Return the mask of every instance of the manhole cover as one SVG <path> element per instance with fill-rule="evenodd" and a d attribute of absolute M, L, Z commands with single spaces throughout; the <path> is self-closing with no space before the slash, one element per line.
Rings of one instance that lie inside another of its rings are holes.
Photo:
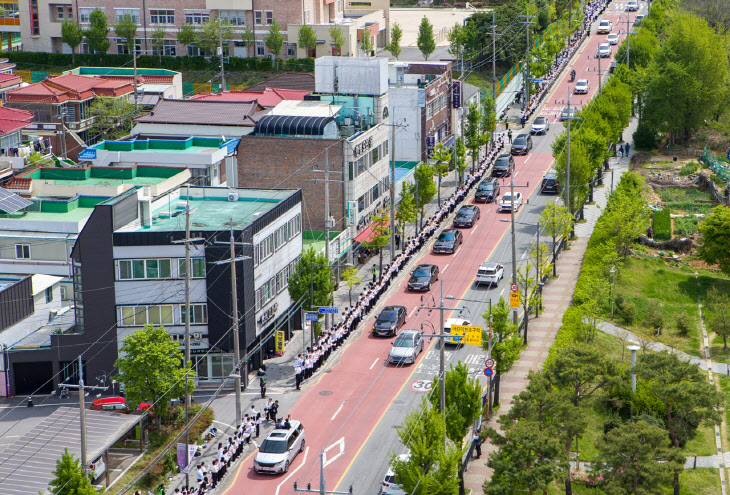
<path fill-rule="evenodd" d="M 319 393 L 319 395 L 324 396 L 329 396 L 333 394 L 333 392 L 331 391 L 323 391 Z"/>

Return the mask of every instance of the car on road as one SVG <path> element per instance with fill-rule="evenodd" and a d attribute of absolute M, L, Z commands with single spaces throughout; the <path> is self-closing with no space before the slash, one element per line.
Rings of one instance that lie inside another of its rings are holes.
<path fill-rule="evenodd" d="M 608 34 L 611 32 L 612 28 L 612 24 L 610 20 L 604 19 L 605 20 L 601 20 L 597 29 L 597 34 Z"/>
<path fill-rule="evenodd" d="M 288 429 L 276 428 L 270 432 L 268 436 L 262 442 L 254 459 L 254 470 L 258 473 L 265 473 L 269 474 L 286 473 L 296 456 L 305 449 L 305 431 L 303 426 L 298 420 L 292 420 Z"/>
<path fill-rule="evenodd" d="M 444 333 L 451 336 L 449 338 L 445 338 L 444 341 L 446 344 L 450 344 L 457 345 L 461 343 L 461 335 L 454 335 L 452 336 L 451 332 L 452 326 L 456 325 L 467 326 L 471 326 L 470 321 L 462 318 L 455 317 L 453 318 L 448 318 L 444 323 Z"/>
<path fill-rule="evenodd" d="M 486 262 L 481 264 L 478 270 L 475 282 L 477 286 L 482 284 L 497 285 L 504 276 L 504 269 L 503 265 L 493 262 Z"/>
<path fill-rule="evenodd" d="M 540 188 L 540 193 L 553 193 L 557 194 L 559 191 L 559 183 L 558 179 L 557 174 L 554 170 L 549 170 L 545 175 L 542 180 Z"/>
<path fill-rule="evenodd" d="M 577 94 L 587 94 L 589 90 L 589 81 L 586 79 L 579 79 L 576 83 L 574 89 L 574 93 Z"/>
<path fill-rule="evenodd" d="M 638 2 L 634 0 L 629 0 L 626 5 L 626 11 L 629 12 L 634 12 L 638 11 L 639 5 L 638 7 Z"/>
<path fill-rule="evenodd" d="M 516 212 L 522 204 L 523 200 L 522 193 L 518 192 L 514 192 L 514 199 L 511 192 L 506 192 L 502 197 L 499 204 L 499 212 L 510 211 L 511 208 Z"/>
<path fill-rule="evenodd" d="M 397 482 L 395 474 L 391 467 L 389 467 L 384 478 L 381 490 L 381 495 L 407 495 L 405 491 L 402 488 Z M 404 462 L 408 461 L 410 454 L 402 454 L 398 456 L 400 460 Z"/>
<path fill-rule="evenodd" d="M 573 118 L 577 115 L 578 109 L 576 106 L 564 106 L 561 112 L 560 119 L 561 120 L 563 121 L 568 119 L 568 117 Z"/>
<path fill-rule="evenodd" d="M 495 201 L 499 197 L 500 191 L 500 187 L 495 177 L 488 177 L 480 183 L 475 194 L 475 202 L 483 202 L 487 203 Z"/>
<path fill-rule="evenodd" d="M 599 45 L 598 50 L 598 56 L 601 58 L 607 58 L 611 56 L 612 51 L 611 47 L 612 46 L 607 43 L 603 43 Z"/>
<path fill-rule="evenodd" d="M 386 306 L 379 314 L 373 326 L 373 334 L 380 336 L 395 336 L 406 322 L 407 320 L 407 311 L 405 306 Z"/>
<path fill-rule="evenodd" d="M 615 33 L 611 33 L 606 37 L 606 41 L 611 45 L 617 45 L 619 41 L 619 35 Z"/>
<path fill-rule="evenodd" d="M 433 248 L 433 252 L 437 254 L 453 254 L 463 241 L 463 236 L 460 230 L 453 229 L 445 229 L 440 234 L 434 244 Z"/>
<path fill-rule="evenodd" d="M 431 287 L 439 278 L 439 270 L 438 266 L 431 264 L 420 264 L 413 271 L 408 282 L 408 289 L 414 291 L 429 291 Z"/>
<path fill-rule="evenodd" d="M 503 177 L 510 176 L 514 168 L 515 164 L 514 158 L 509 154 L 503 153 L 498 156 L 493 165 L 491 173 L 491 177 Z"/>
<path fill-rule="evenodd" d="M 635 25 L 638 22 L 643 20 L 645 16 L 642 14 L 637 14 L 635 17 Z"/>
<path fill-rule="evenodd" d="M 530 132 L 535 135 L 542 135 L 546 134 L 549 129 L 549 119 L 544 116 L 537 116 L 533 122 Z"/>
<path fill-rule="evenodd" d="M 512 155 L 527 155 L 532 149 L 533 144 L 531 137 L 528 133 L 523 134 L 519 134 L 513 141 L 510 151 Z"/>
<path fill-rule="evenodd" d="M 424 349 L 423 338 L 420 332 L 416 330 L 404 330 L 398 335 L 393 343 L 388 355 L 388 363 L 393 364 L 413 364 L 418 356 Z"/>
<path fill-rule="evenodd" d="M 478 206 L 474 205 L 463 205 L 457 212 L 454 221 L 454 227 L 472 227 L 475 223 L 480 217 L 480 211 Z"/>

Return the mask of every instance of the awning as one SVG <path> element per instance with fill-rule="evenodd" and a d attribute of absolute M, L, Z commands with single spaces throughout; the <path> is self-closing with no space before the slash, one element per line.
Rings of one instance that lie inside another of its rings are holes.
<path fill-rule="evenodd" d="M 377 224 L 374 222 L 354 238 L 355 242 L 362 243 L 371 241 L 375 234 L 373 231 Z M 383 226 L 389 226 L 390 222 L 389 219 Z"/>

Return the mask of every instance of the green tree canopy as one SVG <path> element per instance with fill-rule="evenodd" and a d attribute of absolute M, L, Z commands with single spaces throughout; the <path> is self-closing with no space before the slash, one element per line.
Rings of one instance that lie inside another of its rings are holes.
<path fill-rule="evenodd" d="M 730 243 L 727 242 L 730 237 L 730 208 L 723 206 L 718 206 L 713 209 L 711 214 L 704 219 L 699 225 L 699 231 L 702 236 L 699 243 L 698 256 L 707 263 L 711 265 L 717 265 L 723 273 L 730 274 Z"/>
<path fill-rule="evenodd" d="M 341 280 L 344 282 L 348 289 L 349 303 L 351 307 L 353 305 L 352 300 L 352 294 L 354 287 L 362 281 L 363 277 L 359 273 L 357 267 L 349 267 L 342 271 L 340 275 Z"/>
<path fill-rule="evenodd" d="M 96 489 L 91 484 L 89 476 L 85 474 L 85 469 L 81 465 L 80 460 L 75 458 L 66 448 L 64 453 L 61 458 L 57 460 L 55 469 L 52 473 L 54 477 L 49 483 L 49 490 L 54 495 L 97 495 Z"/>
<path fill-rule="evenodd" d="M 421 162 L 416 168 L 414 174 L 417 193 L 417 205 L 420 215 L 421 223 L 423 223 L 424 210 L 426 205 L 436 196 L 437 188 L 433 181 L 434 171 L 430 165 Z"/>
<path fill-rule="evenodd" d="M 466 162 L 466 147 L 465 147 L 461 137 L 457 137 L 453 151 L 454 159 L 455 169 L 458 174 L 459 180 L 459 185 L 464 185 L 464 174 L 468 166 Z"/>
<path fill-rule="evenodd" d="M 448 413 L 446 417 L 446 433 L 449 439 L 457 446 L 461 446 L 468 431 L 481 411 L 481 387 L 476 379 L 469 377 L 469 370 L 467 366 L 459 362 L 455 368 L 452 364 L 445 374 L 445 409 Z M 440 386 L 434 386 L 428 396 L 433 408 L 438 408 L 440 404 Z M 437 376 L 432 383 L 438 384 L 439 380 Z"/>
<path fill-rule="evenodd" d="M 84 30 L 84 36 L 89 47 L 94 53 L 103 54 L 107 52 L 110 46 L 110 42 L 108 36 L 110 29 L 107 24 L 107 17 L 103 10 L 95 9 L 89 14 L 89 21 L 90 25 L 88 29 Z"/>
<path fill-rule="evenodd" d="M 403 33 L 402 29 L 398 23 L 394 22 L 391 28 L 391 39 L 387 46 L 386 44 L 385 50 L 389 52 L 397 61 L 402 51 L 401 45 Z"/>
<path fill-rule="evenodd" d="M 317 42 L 317 38 L 316 34 L 314 30 L 311 26 L 305 24 L 300 27 L 298 35 L 298 45 L 302 48 L 306 50 L 306 56 L 310 57 L 312 51 L 316 49 Z"/>
<path fill-rule="evenodd" d="M 472 173 L 474 173 L 479 155 L 479 151 L 481 147 L 489 141 L 482 132 L 482 114 L 479 106 L 475 103 L 470 103 L 468 109 L 466 116 L 466 123 L 464 129 L 465 146 L 470 150 L 472 161 Z"/>
<path fill-rule="evenodd" d="M 94 99 L 89 108 L 90 115 L 96 117 L 90 129 L 93 137 L 101 136 L 108 140 L 114 140 L 126 136 L 130 133 L 135 109 L 134 104 L 124 99 L 108 97 L 98 97 Z"/>
<path fill-rule="evenodd" d="M 334 287 L 331 269 L 324 254 L 315 252 L 314 248 L 310 247 L 304 250 L 291 275 L 288 282 L 288 292 L 293 301 L 303 300 L 303 306 L 308 312 L 319 306 L 330 306 L 332 302 L 332 294 Z M 310 299 L 310 287 L 313 288 L 313 297 Z"/>
<path fill-rule="evenodd" d="M 417 47 L 427 61 L 429 57 L 435 50 L 436 44 L 434 36 L 433 26 L 426 16 L 423 16 L 419 26 L 417 41 Z"/>
<path fill-rule="evenodd" d="M 494 341 L 491 356 L 495 361 L 494 394 L 494 403 L 499 404 L 499 387 L 502 374 L 509 372 L 520 357 L 523 342 L 519 335 L 517 325 L 512 322 L 511 310 L 501 295 L 499 301 L 492 306 L 491 317 L 492 332 Z M 487 351 L 489 343 L 488 330 L 484 330 L 482 338 L 482 348 Z M 488 310 L 481 315 L 486 324 L 485 329 L 489 329 L 490 321 L 490 314 Z"/>
<path fill-rule="evenodd" d="M 202 27 L 197 34 L 197 45 L 201 48 L 210 56 L 217 56 L 217 47 L 227 48 L 234 37 L 233 31 L 228 22 L 224 19 L 215 18 L 203 23 Z"/>
<path fill-rule="evenodd" d="M 377 251 L 379 254 L 379 272 L 382 277 L 383 271 L 383 248 L 389 246 L 390 242 L 390 230 L 392 226 L 389 225 L 390 219 L 390 211 L 389 209 L 373 215 L 372 220 L 373 224 L 372 231 L 372 235 L 369 240 L 363 242 L 363 245 L 369 249 Z"/>
<path fill-rule="evenodd" d="M 438 204 L 441 205 L 441 197 L 440 195 L 442 179 L 447 175 L 452 158 L 451 150 L 444 147 L 443 143 L 439 143 L 434 150 L 431 156 L 431 158 L 434 162 L 432 166 L 434 173 L 437 179 L 437 192 Z"/>
<path fill-rule="evenodd" d="M 153 47 L 158 53 L 160 61 L 161 62 L 164 49 L 164 45 L 165 41 L 166 33 L 163 27 L 159 25 L 156 25 L 152 34 L 152 39 L 151 43 Z"/>
<path fill-rule="evenodd" d="M 123 338 L 119 357 L 113 365 L 119 369 L 119 374 L 115 378 L 124 386 L 127 406 L 134 411 L 141 402 L 152 403 L 157 418 L 167 418 L 169 411 L 170 400 L 184 396 L 187 392 L 191 394 L 194 388 L 195 369 L 188 371 L 186 381 L 186 371 L 193 365 L 190 361 L 182 368 L 183 354 L 166 329 L 162 326 L 148 325 Z"/>
<path fill-rule="evenodd" d="M 241 34 L 241 39 L 243 43 L 247 48 L 247 54 L 249 53 L 248 49 L 251 48 L 252 50 L 255 46 L 255 41 L 256 39 L 255 32 L 252 27 L 246 25 L 246 27 Z"/>
<path fill-rule="evenodd" d="M 269 27 L 269 32 L 264 37 L 264 44 L 276 58 L 278 67 L 278 57 L 281 55 L 284 43 L 284 37 L 281 32 L 281 28 L 277 20 L 273 19 L 272 23 Z"/>
<path fill-rule="evenodd" d="M 374 43 L 369 31 L 367 29 L 362 31 L 362 37 L 360 41 L 360 46 L 364 54 L 364 56 L 369 57 L 371 56 L 374 48 Z"/>
<path fill-rule="evenodd" d="M 72 54 L 72 65 L 75 66 L 75 56 L 76 50 L 83 40 L 84 36 L 83 30 L 79 26 L 74 19 L 66 19 L 61 26 L 61 38 L 62 42 L 67 44 L 71 48 Z"/>
<path fill-rule="evenodd" d="M 617 364 L 610 358 L 606 356 L 605 351 L 597 347 L 583 343 L 576 343 L 557 350 L 551 362 L 547 364 L 545 371 L 546 375 L 553 385 L 568 392 L 574 405 L 578 405 L 580 401 L 594 397 L 600 391 L 604 390 L 616 381 L 619 371 Z"/>
<path fill-rule="evenodd" d="M 335 24 L 329 27 L 330 44 L 333 50 L 337 51 L 339 55 L 343 54 L 341 52 L 342 47 L 346 44 L 346 40 L 342 31 L 341 27 Z"/>
<path fill-rule="evenodd" d="M 177 35 L 177 42 L 187 48 L 196 44 L 198 37 L 197 29 L 193 24 L 187 23 L 182 25 L 178 28 Z"/>
<path fill-rule="evenodd" d="M 415 185 L 411 182 L 404 182 L 401 189 L 395 217 L 398 230 L 403 238 L 405 239 L 405 231 L 407 223 L 415 222 L 417 218 L 417 213 L 415 203 Z M 404 240 L 401 245 L 404 251 L 406 244 Z"/>
<path fill-rule="evenodd" d="M 721 291 L 713 286 L 707 293 L 706 302 L 706 306 L 710 313 L 709 323 L 712 331 L 723 338 L 723 343 L 724 349 L 727 349 L 727 339 L 730 335 L 730 296 L 725 291 Z"/>
<path fill-rule="evenodd" d="M 124 14 L 121 18 L 116 21 L 114 25 L 114 30 L 117 36 L 123 40 L 126 47 L 130 54 L 134 54 L 135 50 L 134 49 L 135 41 L 137 33 L 137 23 L 130 14 Z"/>
<path fill-rule="evenodd" d="M 540 227 L 542 231 L 552 238 L 552 249 L 553 259 L 555 256 L 557 237 L 567 237 L 572 229 L 573 225 L 573 218 L 568 211 L 566 207 L 561 205 L 556 201 L 552 201 L 547 203 L 541 213 L 539 221 Z M 555 267 L 553 264 L 553 275 L 556 276 Z"/>

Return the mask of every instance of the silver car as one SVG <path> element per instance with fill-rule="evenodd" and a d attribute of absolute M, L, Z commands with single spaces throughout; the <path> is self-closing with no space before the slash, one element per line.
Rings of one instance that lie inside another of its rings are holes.
<path fill-rule="evenodd" d="M 297 455 L 305 449 L 305 432 L 303 427 L 299 421 L 294 420 L 289 424 L 289 428 L 276 428 L 270 432 L 268 436 L 263 440 L 255 457 L 253 467 L 257 473 L 268 473 L 272 474 L 281 473 L 286 473 L 289 469 L 291 463 Z"/>
<path fill-rule="evenodd" d="M 423 339 L 421 333 L 416 330 L 403 330 L 395 340 L 389 352 L 388 359 L 388 363 L 399 364 L 413 364 L 418 356 L 423 350 Z"/>
<path fill-rule="evenodd" d="M 606 37 L 606 41 L 611 45 L 617 45 L 619 41 L 619 35 L 615 33 L 611 33 Z"/>
<path fill-rule="evenodd" d="M 598 50 L 598 56 L 602 58 L 607 58 L 611 56 L 612 51 L 611 47 L 612 46 L 607 43 L 603 43 L 599 45 Z"/>
<path fill-rule="evenodd" d="M 586 79 L 581 79 L 576 82 L 574 89 L 574 93 L 577 94 L 587 94 L 589 90 L 589 81 Z"/>
<path fill-rule="evenodd" d="M 540 134 L 545 135 L 549 129 L 549 121 L 547 117 L 543 116 L 537 116 L 534 121 L 531 128 L 531 133 L 536 135 Z"/>

